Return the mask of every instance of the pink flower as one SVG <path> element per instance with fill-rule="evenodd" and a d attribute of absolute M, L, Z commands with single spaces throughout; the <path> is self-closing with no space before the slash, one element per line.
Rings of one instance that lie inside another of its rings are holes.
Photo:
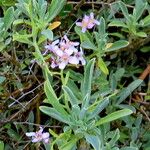
<path fill-rule="evenodd" d="M 69 62 L 70 58 L 70 55 L 66 54 L 68 53 L 64 53 L 60 58 L 60 63 L 58 64 L 59 68 L 60 69 L 64 69 Z"/>
<path fill-rule="evenodd" d="M 100 23 L 98 20 L 94 19 L 94 15 L 91 11 L 90 16 L 85 15 L 82 21 L 83 22 L 77 22 L 76 25 L 82 27 L 82 32 L 85 33 L 87 29 L 92 29 L 95 25 L 99 25 Z"/>
<path fill-rule="evenodd" d="M 80 61 L 82 65 L 85 65 L 85 61 L 83 57 L 83 54 L 82 49 L 79 53 L 78 48 L 79 42 L 74 42 L 69 40 L 67 36 L 66 35 L 60 40 L 62 41 L 57 40 L 53 42 L 52 43 L 52 44 L 47 45 L 44 47 L 52 53 L 51 60 L 51 67 L 54 68 L 59 67 L 59 69 L 64 69 L 68 64 L 72 64 L 76 65 L 80 63 Z"/>
<path fill-rule="evenodd" d="M 69 52 L 66 53 L 70 53 L 70 54 L 74 52 L 74 51 L 78 51 L 77 50 L 75 47 L 79 45 L 79 42 L 74 42 L 70 41 L 66 35 L 64 35 L 63 39 L 60 43 L 60 46 L 61 50 L 65 50 Z"/>
<path fill-rule="evenodd" d="M 59 42 L 59 40 L 55 40 L 57 41 L 51 42 L 53 43 L 45 46 L 46 50 L 46 53 L 48 49 L 50 52 L 54 52 L 58 49 L 58 45 L 57 45 Z M 43 53 L 43 55 L 44 55 L 44 54 Z"/>
<path fill-rule="evenodd" d="M 59 60 L 54 57 L 51 57 L 51 67 L 54 68 L 58 67 L 59 61 Z"/>
<path fill-rule="evenodd" d="M 41 127 L 40 126 L 40 130 L 36 132 L 28 132 L 27 131 L 26 136 L 31 137 L 32 137 L 32 142 L 34 143 L 43 141 L 44 143 L 48 143 L 49 141 L 49 136 L 50 136 L 48 132 L 43 132 L 43 128 Z"/>
<path fill-rule="evenodd" d="M 79 64 L 81 62 L 82 65 L 85 65 L 86 63 L 84 58 L 83 57 L 83 52 L 81 47 L 80 50 L 80 51 L 75 53 L 74 57 L 73 55 L 71 59 L 70 57 L 70 63 L 75 64 Z"/>

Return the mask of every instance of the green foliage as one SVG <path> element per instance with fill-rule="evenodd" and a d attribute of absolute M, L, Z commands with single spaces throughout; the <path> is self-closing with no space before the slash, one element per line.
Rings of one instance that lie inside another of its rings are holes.
<path fill-rule="evenodd" d="M 119 97 L 118 102 L 117 100 L 117 104 L 119 104 L 125 99 L 138 87 L 139 87 L 139 86 L 143 81 L 140 79 L 136 79 L 138 80 L 133 81 L 129 86 L 121 91 L 118 97 Z"/>
<path fill-rule="evenodd" d="M 118 1 L 118 6 L 119 6 L 125 18 L 126 19 L 114 19 L 109 23 L 109 27 L 110 26 L 122 27 L 124 31 L 128 32 L 128 33 L 133 35 L 131 36 L 142 37 L 147 37 L 147 35 L 144 31 L 140 31 L 140 27 L 146 26 L 148 25 L 147 21 L 149 20 L 148 18 L 149 15 L 144 18 L 144 20 L 140 20 L 139 22 L 139 20 L 141 17 L 143 13 L 147 8 L 147 2 L 146 2 L 142 0 L 135 0 L 135 7 L 132 14 L 129 14 L 127 7 L 124 3 L 120 1 L 119 3 Z"/>
<path fill-rule="evenodd" d="M 0 62 L 1 60 L 0 72 L 0 150 L 27 149 L 40 149 L 53 150 L 57 149 L 62 150 L 127 150 L 136 150 L 140 149 L 149 150 L 150 144 L 149 121 L 149 110 L 150 90 L 148 78 L 149 69 L 143 72 L 149 63 L 148 53 L 150 50 L 149 44 L 150 28 L 150 5 L 148 0 L 123 0 L 112 2 L 85 2 L 84 4 L 73 1 L 61 0 L 0 0 Z M 31 138 L 26 136 L 27 132 L 36 132 L 40 126 L 44 128 L 44 132 L 49 131 L 50 135 L 50 143 L 39 142 L 30 144 Z M 86 26 L 81 19 L 86 13 L 87 17 L 92 11 L 94 14 L 94 18 L 101 23 L 88 30 L 84 33 L 75 23 L 79 21 Z M 56 66 L 64 59 L 65 64 L 73 58 L 73 53 L 80 62 L 77 64 L 68 64 L 65 69 L 60 70 L 52 67 L 52 61 Z M 53 57 L 52 53 L 58 53 L 59 45 L 65 57 L 58 59 Z M 68 45 L 72 45 L 68 51 L 74 51 L 68 61 L 66 56 L 70 55 L 66 51 Z M 64 43 L 63 35 L 67 35 L 71 41 L 67 41 L 65 46 L 61 47 Z M 85 67 L 82 63 L 80 55 L 83 51 L 85 62 Z M 74 41 L 80 42 L 78 46 L 73 46 Z M 59 44 L 54 45 L 56 38 Z M 142 73 L 142 81 L 140 74 Z"/>
<path fill-rule="evenodd" d="M 3 150 L 4 150 L 4 145 L 3 141 L 0 141 L 0 149 Z"/>
<path fill-rule="evenodd" d="M 131 110 L 127 109 L 122 109 L 124 110 L 117 111 L 113 113 L 112 113 L 105 117 L 100 119 L 101 120 L 97 122 L 96 125 L 97 126 L 102 124 L 107 123 L 109 122 L 117 119 L 131 114 L 133 112 Z"/>
<path fill-rule="evenodd" d="M 36 39 L 38 35 L 38 39 L 39 39 L 38 43 L 44 42 L 48 37 L 49 40 L 53 40 L 53 34 L 51 30 L 47 29 L 48 26 L 55 16 L 57 16 L 60 11 L 63 7 L 66 2 L 66 0 L 62 0 L 61 3 L 58 0 L 52 1 L 50 6 L 48 6 L 47 1 L 43 0 L 28 0 L 26 1 L 22 0 L 18 0 L 18 2 L 16 5 L 19 13 L 25 14 L 28 18 L 29 19 L 23 19 L 19 17 L 16 21 L 15 19 L 15 26 L 23 24 L 28 25 L 31 27 L 32 31 L 31 33 L 27 33 L 27 32 L 25 29 L 23 34 L 16 32 L 13 37 L 14 40 L 25 43 L 30 45 L 34 45 L 35 43 L 35 41 L 30 38 Z M 42 35 L 44 35 L 45 38 L 43 39 Z M 42 34 L 40 36 L 39 36 L 39 32 Z"/>
<path fill-rule="evenodd" d="M 94 64 L 95 60 L 93 59 L 94 60 L 90 60 L 86 66 L 83 80 L 81 84 L 81 89 L 82 100 L 80 100 L 75 96 L 74 91 L 72 91 L 69 87 L 65 86 L 63 86 L 64 94 L 65 101 L 69 101 L 68 102 L 71 106 L 68 111 L 68 112 L 63 109 L 63 106 L 57 98 L 48 80 L 45 83 L 45 92 L 48 98 L 47 102 L 53 106 L 53 108 L 45 106 L 40 106 L 40 110 L 46 114 L 68 125 L 64 127 L 66 131 L 73 131 L 76 140 L 72 140 L 72 136 L 74 135 L 70 135 L 70 138 L 68 139 L 68 143 L 63 146 L 58 144 L 58 147 L 60 147 L 60 149 L 67 148 L 69 147 L 70 149 L 75 146 L 77 141 L 83 139 L 81 138 L 85 138 L 87 142 L 91 144 L 96 150 L 98 150 L 103 147 L 104 147 L 105 143 L 100 142 L 102 137 L 99 132 L 99 128 L 97 126 L 101 125 L 105 123 L 108 123 L 119 118 L 126 116 L 132 113 L 132 111 L 128 109 L 124 109 L 119 111 L 114 112 L 106 116 L 99 119 L 99 113 L 104 109 L 105 109 L 109 102 L 109 99 L 112 95 L 107 96 L 100 99 L 98 99 L 93 103 L 89 102 L 91 101 L 91 89 L 92 79 L 94 68 Z M 115 141 L 113 138 L 111 142 Z M 62 139 L 58 139 L 63 141 L 63 137 Z M 57 139 L 56 137 L 56 143 Z M 65 105 L 64 108 L 66 107 Z"/>
<path fill-rule="evenodd" d="M 10 45 L 11 39 L 11 33 L 7 31 L 9 30 L 7 29 L 10 29 L 13 21 L 14 21 L 14 9 L 15 8 L 11 7 L 7 9 L 5 13 L 3 18 L 0 18 L 0 51 L 4 50 L 9 43 Z"/>
<path fill-rule="evenodd" d="M 14 6 L 16 2 L 15 0 L 1 0 L 0 2 L 0 6 L 4 7 L 9 6 Z"/>

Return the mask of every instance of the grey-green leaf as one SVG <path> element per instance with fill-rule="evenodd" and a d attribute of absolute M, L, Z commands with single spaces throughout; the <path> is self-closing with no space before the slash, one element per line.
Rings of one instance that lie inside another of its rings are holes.
<path fill-rule="evenodd" d="M 147 2 L 143 2 L 143 0 L 136 0 L 135 3 L 135 9 L 134 7 L 133 15 L 135 19 L 135 21 L 139 21 L 137 20 L 139 19 L 146 8 L 147 4 Z"/>
<path fill-rule="evenodd" d="M 45 37 L 51 41 L 53 41 L 53 33 L 50 29 L 46 29 L 42 31 L 41 34 L 45 36 Z"/>
<path fill-rule="evenodd" d="M 140 79 L 136 79 L 138 80 L 133 81 L 128 87 L 122 90 L 118 97 L 119 97 L 118 102 L 117 100 L 117 104 L 119 104 L 129 96 L 139 85 L 140 87 L 140 84 L 144 81 Z"/>
<path fill-rule="evenodd" d="M 133 113 L 130 109 L 122 109 L 124 110 L 120 110 L 107 115 L 107 116 L 102 118 L 98 121 L 97 121 L 95 125 L 98 126 L 103 124 L 106 123 L 113 121 L 125 116 L 129 115 Z"/>
<path fill-rule="evenodd" d="M 123 13 L 123 14 L 128 21 L 130 20 L 130 19 L 127 7 L 126 6 L 123 2 L 119 1 L 119 5 Z"/>
<path fill-rule="evenodd" d="M 108 24 L 108 26 L 112 26 L 121 27 L 127 28 L 128 26 L 126 24 L 119 20 L 114 20 Z"/>
<path fill-rule="evenodd" d="M 59 13 L 62 9 L 64 6 L 66 2 L 66 0 L 52 0 L 52 1 L 49 8 L 48 9 L 48 19 L 47 17 L 48 21 L 48 22 L 52 21 Z"/>
<path fill-rule="evenodd" d="M 86 141 L 92 145 L 94 149 L 95 150 L 101 150 L 101 139 L 97 136 L 99 135 L 85 134 Z"/>
<path fill-rule="evenodd" d="M 63 86 L 63 89 L 69 97 L 71 105 L 74 106 L 74 105 L 78 105 L 78 100 L 74 94 L 72 90 L 71 92 L 71 89 L 69 87 L 65 86 Z"/>
<path fill-rule="evenodd" d="M 128 46 L 129 42 L 124 40 L 120 40 L 115 42 L 111 45 L 112 46 L 108 48 L 107 47 L 106 52 L 109 52 L 113 51 L 118 50 L 127 46 Z"/>
<path fill-rule="evenodd" d="M 81 45 L 82 47 L 86 49 L 89 49 L 96 50 L 97 48 L 90 40 L 86 41 L 88 40 L 84 41 L 81 43 Z"/>
<path fill-rule="evenodd" d="M 0 84 L 5 81 L 6 77 L 2 76 L 0 76 Z"/>
<path fill-rule="evenodd" d="M 109 103 L 109 98 L 105 98 L 97 104 L 96 105 L 93 109 L 92 107 L 92 110 L 89 110 L 90 113 L 87 119 L 89 120 L 94 118 L 95 117 L 105 108 L 106 108 L 106 107 Z"/>
<path fill-rule="evenodd" d="M 48 99 L 48 102 L 60 113 L 64 115 L 68 115 L 68 114 L 64 109 L 62 104 L 60 103 L 59 102 L 59 101 L 53 89 L 49 80 L 47 79 L 45 82 L 44 86 L 44 90 Z"/>
<path fill-rule="evenodd" d="M 61 122 L 65 122 L 63 123 L 69 124 L 69 119 L 68 121 L 69 115 L 66 115 L 62 114 L 55 109 L 50 107 L 45 106 L 41 106 L 39 107 L 42 112 L 54 118 L 55 119 L 59 120 Z"/>
<path fill-rule="evenodd" d="M 14 19 L 14 9 L 15 8 L 12 7 L 8 8 L 4 16 L 4 23 L 5 29 L 6 31 L 9 27 L 10 28 L 11 25 Z"/>
<path fill-rule="evenodd" d="M 94 67 L 95 59 L 93 59 L 89 61 L 85 68 L 84 77 L 84 79 L 81 86 L 81 89 L 82 93 L 84 99 L 87 95 L 88 93 L 90 96 L 91 90 L 91 86 L 93 74 Z"/>
<path fill-rule="evenodd" d="M 105 21 L 103 17 L 101 17 L 100 22 L 100 26 L 99 24 L 98 29 L 100 36 L 104 36 L 106 32 L 105 29 L 106 31 L 106 26 Z"/>

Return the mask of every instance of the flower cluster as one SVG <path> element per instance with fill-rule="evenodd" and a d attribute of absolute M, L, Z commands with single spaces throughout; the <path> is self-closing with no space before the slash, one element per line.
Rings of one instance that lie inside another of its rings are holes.
<path fill-rule="evenodd" d="M 85 65 L 85 59 L 83 57 L 83 52 L 81 47 L 79 52 L 78 50 L 79 42 L 74 42 L 70 41 L 66 35 L 60 40 L 57 40 L 53 42 L 52 43 L 45 46 L 46 50 L 46 52 L 42 55 L 48 54 L 46 53 L 50 52 L 52 53 L 51 60 L 51 67 L 54 68 L 59 67 L 59 69 L 63 69 L 65 68 L 67 64 L 72 64 L 76 65 L 80 63 L 80 61 L 82 65 Z"/>
<path fill-rule="evenodd" d="M 43 141 L 44 143 L 48 143 L 49 141 L 49 136 L 50 136 L 48 132 L 43 132 L 43 128 L 41 127 L 40 126 L 40 130 L 36 132 L 28 132 L 27 131 L 26 136 L 31 137 L 32 137 L 32 142 L 34 143 Z"/>
<path fill-rule="evenodd" d="M 77 22 L 76 25 L 82 27 L 82 32 L 85 33 L 87 29 L 92 29 L 95 25 L 99 25 L 100 23 L 98 20 L 94 19 L 94 14 L 91 12 L 89 16 L 85 15 L 82 21 L 83 22 Z"/>

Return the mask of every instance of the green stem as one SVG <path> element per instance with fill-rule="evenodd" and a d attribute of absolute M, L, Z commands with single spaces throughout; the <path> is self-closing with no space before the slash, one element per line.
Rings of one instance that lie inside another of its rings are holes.
<path fill-rule="evenodd" d="M 52 74 L 49 69 L 48 66 L 45 61 L 43 55 L 42 55 L 36 40 L 36 37 L 33 37 L 33 45 L 35 49 L 36 53 L 37 51 L 38 57 L 39 57 L 41 62 L 44 67 L 43 70 L 45 71 L 46 77 L 49 77 L 47 76 L 49 73 L 52 77 Z"/>
<path fill-rule="evenodd" d="M 70 110 L 68 103 L 68 97 L 64 91 L 64 99 L 65 107 L 69 112 Z M 62 69 L 60 73 L 61 77 L 62 85 L 65 85 L 65 79 L 63 75 L 63 71 Z"/>

